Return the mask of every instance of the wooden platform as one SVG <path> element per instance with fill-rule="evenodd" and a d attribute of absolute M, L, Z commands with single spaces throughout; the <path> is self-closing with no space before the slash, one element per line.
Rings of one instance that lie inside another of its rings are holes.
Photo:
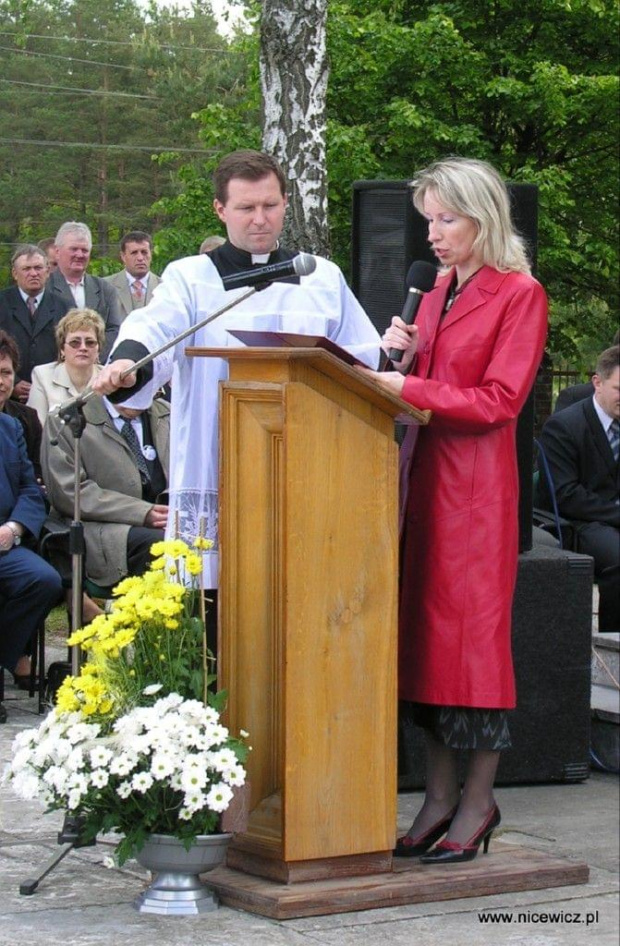
<path fill-rule="evenodd" d="M 309 916 L 341 913 L 409 904 L 494 895 L 499 893 L 548 888 L 587 883 L 589 876 L 589 866 L 518 846 L 495 842 L 486 856 L 481 854 L 473 861 L 464 864 L 438 867 L 397 859 L 391 872 L 362 877 L 296 883 L 287 885 L 244 874 L 228 868 L 219 868 L 208 875 L 208 883 L 224 905 L 280 920 Z"/>

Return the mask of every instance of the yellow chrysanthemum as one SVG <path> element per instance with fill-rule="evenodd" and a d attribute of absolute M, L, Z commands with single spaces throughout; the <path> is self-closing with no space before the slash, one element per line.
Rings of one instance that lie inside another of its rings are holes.
<path fill-rule="evenodd" d="M 199 556 L 191 554 L 186 557 L 185 563 L 185 567 L 191 575 L 199 575 L 202 570 L 202 561 Z"/>

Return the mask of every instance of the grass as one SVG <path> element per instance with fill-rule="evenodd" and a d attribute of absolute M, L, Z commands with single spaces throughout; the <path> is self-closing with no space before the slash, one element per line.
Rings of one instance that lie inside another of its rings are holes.
<path fill-rule="evenodd" d="M 65 641 L 69 633 L 69 618 L 65 605 L 59 605 L 50 612 L 46 620 L 46 638 L 51 641 L 62 643 Z"/>

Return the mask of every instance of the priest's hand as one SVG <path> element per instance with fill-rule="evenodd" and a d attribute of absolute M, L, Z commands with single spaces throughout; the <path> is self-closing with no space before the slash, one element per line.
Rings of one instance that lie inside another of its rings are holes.
<path fill-rule="evenodd" d="M 103 395 L 107 395 L 112 393 L 120 388 L 130 388 L 134 386 L 136 382 L 136 374 L 130 371 L 136 363 L 132 360 L 126 359 L 119 359 L 105 366 L 93 381 L 91 387 L 98 394 Z M 127 371 L 131 372 L 124 377 L 121 376 Z"/>

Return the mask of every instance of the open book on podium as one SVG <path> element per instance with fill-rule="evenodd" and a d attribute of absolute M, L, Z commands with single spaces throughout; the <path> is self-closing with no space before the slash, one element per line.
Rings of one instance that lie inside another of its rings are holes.
<path fill-rule="evenodd" d="M 257 331 L 228 329 L 229 333 L 248 347 L 321 349 L 333 355 L 351 367 L 370 367 L 352 352 L 356 351 L 360 354 L 377 346 L 367 344 L 351 346 L 352 351 L 343 348 L 325 336 L 313 335 L 275 331 Z M 424 423 L 428 422 L 430 412 L 417 412 L 413 415 L 407 411 L 394 417 L 397 423 L 405 425 Z"/>
<path fill-rule="evenodd" d="M 229 333 L 249 347 L 268 347 L 318 348 L 326 350 L 351 366 L 367 366 L 352 353 L 341 347 L 325 336 L 309 335 L 298 333 L 291 333 L 275 331 L 258 331 L 232 330 L 228 329 Z M 356 346 L 364 351 L 368 346 Z"/>

